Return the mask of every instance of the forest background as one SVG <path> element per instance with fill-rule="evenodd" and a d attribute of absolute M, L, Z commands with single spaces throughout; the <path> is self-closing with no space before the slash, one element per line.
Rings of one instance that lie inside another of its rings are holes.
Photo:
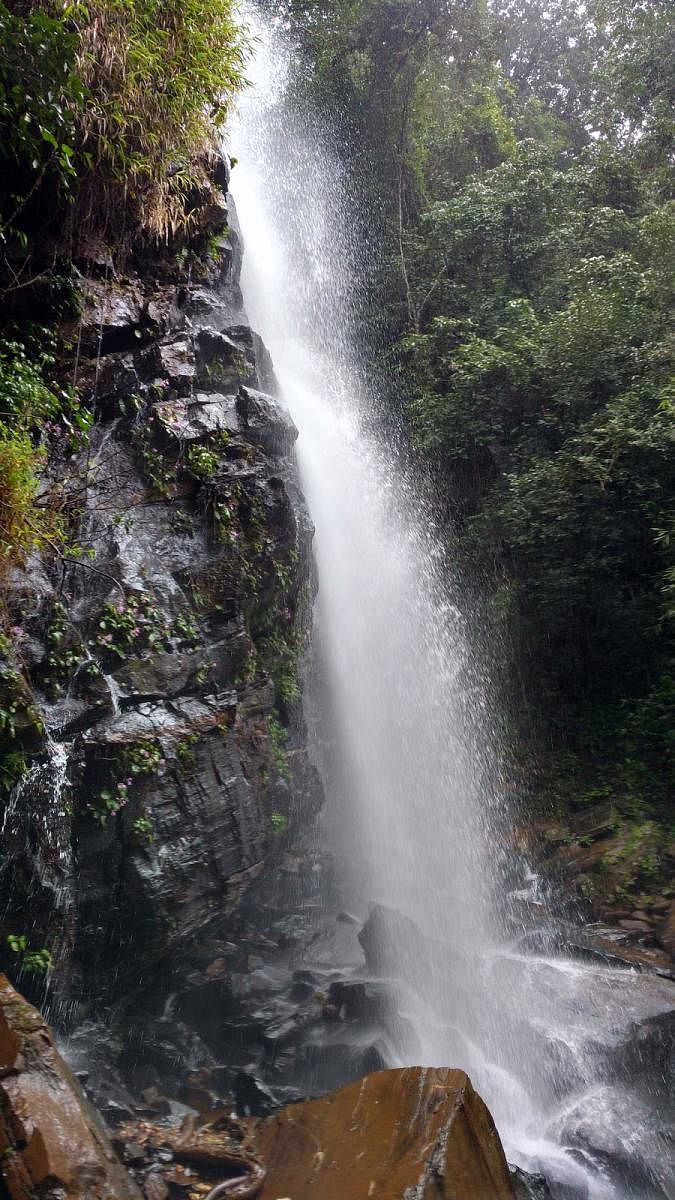
<path fill-rule="evenodd" d="M 376 362 L 384 397 L 383 418 L 434 474 L 443 532 L 492 631 L 496 686 L 509 720 L 512 789 L 525 797 L 528 820 L 610 805 L 614 847 L 581 882 L 587 899 L 637 900 L 672 894 L 675 683 L 672 670 L 675 581 L 673 306 L 675 207 L 672 190 L 675 16 L 669 0 L 505 0 L 287 0 L 267 5 L 292 28 L 304 65 L 298 84 L 307 103 L 332 113 L 333 128 L 357 178 L 380 252 L 360 296 L 365 355 Z M 0 395 L 0 568 L 5 572 L 33 551 L 68 544 L 68 520 L 44 490 L 52 420 L 84 437 L 91 418 L 72 383 L 76 348 L 58 333 L 79 304 L 77 263 L 105 242 L 117 270 L 161 243 L 170 254 L 184 254 L 208 196 L 204 162 L 245 73 L 247 43 L 230 0 L 93 0 L 88 4 L 0 2 Z"/>

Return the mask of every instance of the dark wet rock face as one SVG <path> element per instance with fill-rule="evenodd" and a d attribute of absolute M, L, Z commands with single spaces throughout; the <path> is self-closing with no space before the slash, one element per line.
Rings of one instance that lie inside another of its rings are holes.
<path fill-rule="evenodd" d="M 31 563 L 10 581 L 8 603 L 17 638 L 0 665 L 0 687 L 17 712 L 14 748 L 25 756 L 26 769 L 13 789 L 5 789 L 0 894 L 8 931 L 31 931 L 28 949 L 49 948 L 55 961 L 48 1000 L 56 1024 L 73 1036 L 86 1017 L 89 1029 L 117 1028 L 117 1062 L 145 1087 L 224 1060 L 245 1007 L 231 981 L 233 948 L 245 962 L 253 952 L 257 906 L 243 907 L 251 886 L 278 881 L 289 845 L 311 822 L 321 803 L 320 783 L 306 755 L 298 677 L 313 595 L 311 556 L 312 526 L 299 489 L 293 453 L 296 430 L 277 396 L 269 355 L 242 315 L 232 242 L 222 238 L 220 257 L 187 278 L 169 262 L 119 281 L 94 269 L 84 278 L 80 371 L 96 418 L 85 451 L 54 454 L 51 470 L 70 506 L 75 550 L 55 559 Z M 295 851 L 293 893 L 298 896 L 314 863 L 301 848 Z"/>
<path fill-rule="evenodd" d="M 667 863 L 675 861 L 675 846 L 661 846 L 658 830 L 653 822 L 645 822 L 638 830 L 629 822 L 622 820 L 620 812 L 611 801 L 603 801 L 554 821 L 537 821 L 514 831 L 514 849 L 536 865 L 544 883 L 555 886 L 558 909 L 563 901 L 574 921 L 592 916 L 600 935 L 614 942 L 623 954 L 627 950 L 639 961 L 673 972 L 675 953 L 675 903 L 672 898 L 672 872 L 668 872 Z M 641 891 L 637 883 L 643 865 L 655 855 L 663 856 L 663 873 Z"/>
<path fill-rule="evenodd" d="M 515 1200 L 554 1200 L 544 1177 L 539 1174 L 531 1174 L 515 1166 L 510 1166 L 509 1169 L 514 1192 Z"/>

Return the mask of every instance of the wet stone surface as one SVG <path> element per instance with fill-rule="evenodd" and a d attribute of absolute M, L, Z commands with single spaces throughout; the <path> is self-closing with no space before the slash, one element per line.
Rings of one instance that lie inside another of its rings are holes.
<path fill-rule="evenodd" d="M 269 356 L 241 310 L 236 234 L 226 235 L 219 206 L 209 231 L 220 238 L 220 256 L 186 278 L 170 260 L 113 282 L 93 264 L 83 283 L 80 384 L 97 415 L 86 452 L 52 466 L 64 485 L 81 476 L 76 537 L 83 550 L 70 562 L 31 562 L 8 583 L 8 608 L 21 633 L 0 668 L 15 691 L 20 685 L 26 717 L 19 744 L 30 765 L 1 814 L 0 900 L 8 929 L 31 930 L 31 947 L 49 947 L 54 960 L 46 997 L 38 979 L 34 987 L 88 1085 L 110 1112 L 129 1111 L 148 1086 L 175 1093 L 197 1071 L 220 1070 L 218 1085 L 189 1084 L 231 1097 L 236 1073 L 255 1057 L 250 1048 L 278 1012 L 260 1012 L 263 998 L 247 987 L 253 959 L 284 943 L 265 937 L 267 915 L 244 909 L 248 891 L 288 877 L 295 900 L 315 879 L 315 854 L 298 836 L 310 828 L 322 801 L 321 785 L 307 755 L 298 678 L 315 585 L 311 557 L 312 525 L 300 491 L 293 450 L 297 432 L 279 399 Z M 284 866 L 293 844 L 293 870 Z"/>

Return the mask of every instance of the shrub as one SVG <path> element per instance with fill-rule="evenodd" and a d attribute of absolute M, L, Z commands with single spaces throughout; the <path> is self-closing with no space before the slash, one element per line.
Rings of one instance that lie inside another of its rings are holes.
<path fill-rule="evenodd" d="M 187 450 L 185 460 L 187 470 L 198 480 L 204 480 L 215 473 L 219 464 L 218 454 L 202 445 L 191 445 Z"/>
<path fill-rule="evenodd" d="M 12 235 L 25 245 L 26 233 L 19 227 L 23 208 L 45 177 L 51 179 L 61 191 L 68 191 L 75 180 L 74 153 L 75 115 L 84 101 L 83 85 L 75 69 L 76 38 L 59 18 L 38 5 L 18 15 L 0 1 L 0 161 L 4 185 L 0 186 L 0 242 L 5 242 Z"/>
<path fill-rule="evenodd" d="M 22 562 L 30 551 L 40 549 L 61 537 L 61 515 L 49 506 L 37 503 L 40 486 L 37 472 L 43 460 L 42 452 L 36 449 L 29 434 L 23 430 L 11 431 L 0 425 L 0 579 L 12 565 Z"/>
<path fill-rule="evenodd" d="M 12 253 L 28 248 L 38 213 L 41 227 L 48 213 L 61 213 L 63 200 L 77 193 L 74 224 L 80 233 L 88 228 L 116 230 L 137 224 L 160 239 L 191 226 L 199 205 L 208 202 L 212 187 L 206 168 L 215 130 L 223 124 L 232 95 L 242 84 L 248 41 L 236 19 L 234 0 L 90 0 L 84 4 L 65 0 L 31 0 L 9 3 L 0 2 L 0 244 L 14 241 Z M 27 284 L 8 256 L 6 263 L 7 291 Z"/>
<path fill-rule="evenodd" d="M 205 182 L 196 160 L 212 145 L 213 130 L 223 124 L 231 97 L 241 85 L 248 41 L 236 21 L 233 0 L 93 0 L 89 3 L 68 5 L 66 11 L 78 31 L 77 65 L 90 98 L 86 108 L 78 112 L 79 139 L 83 151 L 90 156 L 95 176 L 121 180 L 137 204 L 141 224 L 158 237 L 166 237 L 188 222 L 191 193 Z"/>
<path fill-rule="evenodd" d="M 12 341 L 0 341 L 0 422 L 13 425 L 17 422 L 24 428 L 40 424 L 57 413 L 60 403 L 44 382 L 42 370 L 54 360 L 48 355 L 43 353 L 37 358 L 32 358 L 23 344 Z"/>
<path fill-rule="evenodd" d="M 0 577 L 13 565 L 23 561 L 28 553 L 60 540 L 62 533 L 62 518 L 46 500 L 40 501 L 40 473 L 45 461 L 45 452 L 36 442 L 36 431 L 60 411 L 60 402 L 44 381 L 42 371 L 54 361 L 43 349 L 32 358 L 23 344 L 11 341 L 0 341 Z"/>

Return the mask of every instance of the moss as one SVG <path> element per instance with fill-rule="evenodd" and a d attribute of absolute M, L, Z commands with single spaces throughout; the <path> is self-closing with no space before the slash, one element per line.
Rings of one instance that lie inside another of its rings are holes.
<path fill-rule="evenodd" d="M 44 728 L 40 714 L 35 705 L 30 687 L 23 675 L 6 661 L 0 665 L 0 802 L 6 800 L 19 779 L 29 768 L 31 761 L 42 748 L 44 741 Z"/>
<path fill-rule="evenodd" d="M 278 774 L 284 778 L 288 778 L 290 774 L 286 750 L 287 739 L 288 735 L 286 729 L 282 724 L 277 712 L 273 711 L 267 718 L 268 732 L 272 747 L 273 757 Z"/>

